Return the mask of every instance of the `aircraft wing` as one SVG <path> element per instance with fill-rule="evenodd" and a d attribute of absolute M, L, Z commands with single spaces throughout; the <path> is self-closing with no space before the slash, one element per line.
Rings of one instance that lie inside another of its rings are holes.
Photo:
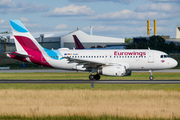
<path fill-rule="evenodd" d="M 90 60 L 79 58 L 74 58 L 66 57 L 62 57 L 68 60 L 70 64 L 71 63 L 78 63 L 80 65 L 85 65 L 91 67 L 95 67 L 101 65 L 106 65 L 106 63 L 104 62 L 98 61 Z"/>

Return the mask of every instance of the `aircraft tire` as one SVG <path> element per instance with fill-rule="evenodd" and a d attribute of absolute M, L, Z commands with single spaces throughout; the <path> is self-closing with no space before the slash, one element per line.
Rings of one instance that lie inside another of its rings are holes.
<path fill-rule="evenodd" d="M 153 80 L 153 76 L 150 76 L 149 79 L 152 80 Z"/>
<path fill-rule="evenodd" d="M 96 79 L 95 78 L 95 76 L 93 75 L 89 75 L 89 79 L 92 80 Z"/>
<path fill-rule="evenodd" d="M 94 76 L 95 80 L 99 80 L 100 79 L 100 75 L 98 74 Z"/>

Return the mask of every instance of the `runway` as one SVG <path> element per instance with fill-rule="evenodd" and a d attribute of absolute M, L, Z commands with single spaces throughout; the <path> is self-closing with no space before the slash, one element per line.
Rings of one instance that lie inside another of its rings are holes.
<path fill-rule="evenodd" d="M 23 83 L 38 84 L 180 84 L 180 80 L 152 80 L 154 81 L 146 80 L 101 80 L 97 81 L 83 80 L 0 80 L 0 84 L 10 83 L 14 84 L 12 83 Z"/>
<path fill-rule="evenodd" d="M 43 72 L 48 73 L 65 73 L 74 72 L 78 72 L 74 70 L 75 71 L 71 70 L 64 70 L 50 69 L 35 69 L 31 70 L 25 69 L 20 69 L 22 70 L 16 69 L 18 70 L 0 70 L 0 73 L 34 73 L 41 72 L 45 73 Z M 180 69 L 168 69 L 166 70 L 156 70 L 152 72 L 179 72 L 180 74 Z M 131 71 L 134 72 L 144 72 L 148 73 L 148 71 Z"/>

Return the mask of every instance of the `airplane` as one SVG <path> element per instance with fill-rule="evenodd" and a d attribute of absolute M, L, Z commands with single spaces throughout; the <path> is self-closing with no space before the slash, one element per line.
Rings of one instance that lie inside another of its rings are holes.
<path fill-rule="evenodd" d="M 71 50 L 67 48 L 62 48 L 55 50 L 50 50 L 42 47 L 19 20 L 10 20 L 10 23 L 15 41 L 16 51 L 7 53 L 7 56 L 11 58 L 25 62 L 28 62 L 57 69 L 71 70 L 84 71 L 88 71 L 92 73 L 88 76 L 90 80 L 100 80 L 100 75 L 111 76 L 131 76 L 131 71 L 135 70 L 144 71 L 149 71 L 150 75 L 149 79 L 153 81 L 152 70 L 159 70 L 173 68 L 178 64 L 176 60 L 172 58 L 167 54 L 163 52 L 155 50 L 145 49 L 113 49 L 107 50 L 109 49 L 100 50 L 92 49 L 94 50 L 84 49 L 73 49 Z"/>

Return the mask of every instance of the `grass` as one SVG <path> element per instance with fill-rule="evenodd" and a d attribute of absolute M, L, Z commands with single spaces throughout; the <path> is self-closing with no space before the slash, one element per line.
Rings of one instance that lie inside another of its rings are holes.
<path fill-rule="evenodd" d="M 0 90 L 7 89 L 14 89 L 31 90 L 158 90 L 175 91 L 180 91 L 180 85 L 178 84 L 94 84 L 94 88 L 91 88 L 91 84 L 22 84 L 19 83 L 15 84 L 0 84 Z"/>
<path fill-rule="evenodd" d="M 46 80 L 89 80 L 89 78 L 88 78 L 90 73 L 83 72 L 80 72 L 76 73 L 0 73 L 0 79 L 24 79 L 35 80 L 39 79 Z M 132 75 L 130 76 L 117 77 L 109 76 L 101 76 L 101 80 L 149 80 L 149 74 L 148 72 L 146 73 L 132 73 Z M 180 80 L 180 74 L 178 73 L 171 73 L 155 72 L 154 74 L 153 72 L 154 80 Z"/>
<path fill-rule="evenodd" d="M 1 119 L 6 120 L 4 119 L 11 120 L 19 120 L 17 119 L 24 120 L 169 120 L 166 118 L 167 119 L 163 118 L 139 118 L 135 117 L 133 118 L 127 117 L 113 116 L 105 115 L 93 117 L 85 116 L 80 116 L 76 115 L 70 116 L 44 116 L 39 117 L 35 116 L 34 117 L 18 116 L 11 116 L 5 115 L 7 116 L 0 116 L 0 119 L 3 120 Z M 169 119 L 178 120 L 178 119 L 179 118 L 173 117 Z"/>
<path fill-rule="evenodd" d="M 162 120 L 173 119 L 180 119 L 180 85 L 178 84 L 95 84 L 93 89 L 90 84 L 22 84 L 18 84 L 0 84 L 0 119 L 13 119 L 15 120 L 20 119 L 33 120 L 31 119 L 44 120 L 54 120 L 58 119 L 75 120 L 120 120 L 118 119 L 127 120 L 125 119 L 134 120 L 142 120 L 146 119 L 151 120 L 158 119 Z M 0 79 L 33 79 L 31 80 L 40 79 L 50 79 L 48 80 L 57 79 L 88 80 L 89 73 L 0 73 Z M 130 79 L 135 80 L 139 80 L 148 79 L 149 75 L 148 73 L 133 73 L 132 76 L 126 77 L 114 77 L 102 76 L 102 79 L 120 80 Z M 153 73 L 156 80 L 157 79 L 169 79 L 171 80 L 176 79 L 180 80 L 180 76 L 179 73 Z"/>
<path fill-rule="evenodd" d="M 152 90 L 128 90 L 130 91 L 122 90 L 19 90 L 10 89 L 6 90 L 0 90 L 0 116 L 13 115 L 30 117 L 57 116 L 84 116 L 88 117 L 109 116 L 115 117 L 117 116 L 126 118 L 142 118 L 140 119 L 147 118 L 145 119 L 152 118 L 159 118 L 170 119 L 173 117 L 180 118 L 180 105 L 179 101 L 180 97 L 180 91 Z"/>
<path fill-rule="evenodd" d="M 4 119 L 11 120 L 19 120 L 17 119 L 24 120 L 169 120 L 166 118 L 167 119 L 163 118 L 139 118 L 135 117 L 133 118 L 127 117 L 113 116 L 105 115 L 93 117 L 85 116 L 80 116 L 76 115 L 70 116 L 44 116 L 39 117 L 35 116 L 34 117 L 18 116 L 11 116 L 5 115 L 7 116 L 0 116 L 0 119 L 6 120 Z M 178 118 L 174 117 L 173 117 L 169 119 L 178 120 Z"/>

